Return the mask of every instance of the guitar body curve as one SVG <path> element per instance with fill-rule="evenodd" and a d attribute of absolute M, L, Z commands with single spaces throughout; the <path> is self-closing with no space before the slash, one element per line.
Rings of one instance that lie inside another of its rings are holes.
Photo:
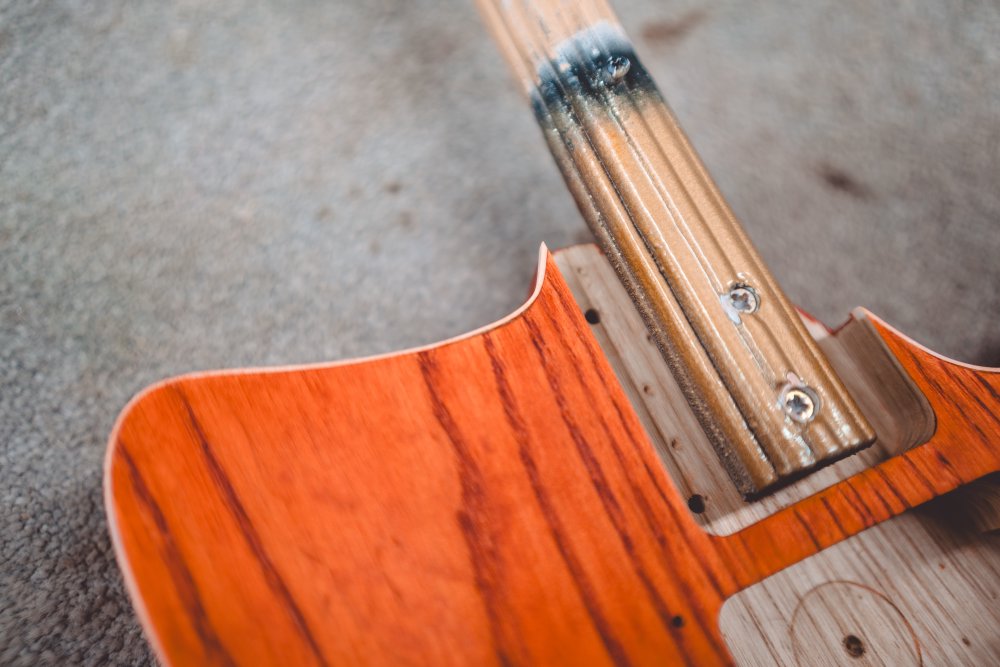
<path fill-rule="evenodd" d="M 1000 468 L 997 421 L 962 426 L 972 408 L 938 399 L 963 400 L 961 388 L 935 393 L 932 382 L 968 383 L 1000 404 L 998 376 L 936 358 L 880 324 L 886 343 L 935 406 L 939 428 L 930 442 L 834 486 L 728 537 L 711 536 L 697 524 L 651 447 L 641 424 L 551 257 L 544 254 L 535 292 L 523 309 L 492 327 L 439 345 L 363 361 L 298 368 L 194 375 L 167 381 L 144 392 L 127 407 L 111 437 L 104 487 L 115 550 L 145 629 L 164 664 L 728 664 L 732 660 L 718 626 L 723 601 L 758 581 L 906 509 Z"/>

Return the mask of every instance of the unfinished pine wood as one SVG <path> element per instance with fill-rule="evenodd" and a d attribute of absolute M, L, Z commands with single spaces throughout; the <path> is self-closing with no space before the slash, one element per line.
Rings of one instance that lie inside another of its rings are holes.
<path fill-rule="evenodd" d="M 987 533 L 1000 531 L 1000 475 L 994 474 L 973 482 L 963 487 L 955 493 L 959 500 L 957 505 L 964 514 L 968 515 L 973 523 L 980 532 Z"/>
<path fill-rule="evenodd" d="M 541 263 L 535 295 L 523 309 L 497 325 L 436 346 L 361 361 L 293 368 L 200 374 L 169 380 L 142 393 L 126 408 L 112 436 L 106 461 L 105 494 L 112 537 L 130 594 L 161 662 L 167 665 L 453 664 L 714 665 L 733 661 L 717 623 L 723 602 L 735 593 L 893 516 L 1000 468 L 1000 379 L 996 372 L 963 366 L 927 352 L 874 318 L 873 325 L 937 414 L 937 429 L 930 441 L 803 499 L 729 536 L 711 536 L 697 524 L 661 463 L 553 259 Z"/>
<path fill-rule="evenodd" d="M 555 258 L 578 302 L 600 315 L 600 322 L 592 328 L 663 462 L 685 498 L 695 498 L 696 519 L 713 533 L 727 535 L 874 465 L 932 437 L 935 424 L 932 409 L 887 350 L 862 311 L 835 335 L 812 319 L 808 323 L 839 374 L 849 386 L 869 421 L 876 425 L 877 441 L 871 448 L 795 482 L 762 499 L 748 503 L 732 484 L 726 473 L 709 454 L 711 445 L 668 367 L 659 359 L 659 352 L 619 280 L 597 245 L 581 245 L 558 252 Z"/>
<path fill-rule="evenodd" d="M 909 513 L 877 526 L 763 581 L 727 600 L 720 617 L 721 630 L 738 665 L 982 665 L 1000 662 L 1000 606 L 1000 537 L 982 539 L 976 531 L 997 530 L 998 494 L 996 480 L 982 479 L 958 490 L 935 512 Z M 797 483 L 765 502 L 745 503 L 705 453 L 708 444 L 666 366 L 656 363 L 658 353 L 617 277 L 596 246 L 579 246 L 556 253 L 556 260 L 581 306 L 591 311 L 596 335 L 677 485 L 690 495 L 701 491 L 705 511 L 697 516 L 710 530 L 728 533 L 892 455 L 929 439 L 935 427 L 933 413 L 913 384 L 900 377 L 898 367 L 863 318 L 863 311 L 835 334 L 808 317 L 806 322 L 880 434 L 878 446 Z"/>
<path fill-rule="evenodd" d="M 720 618 L 721 629 L 738 664 L 790 666 L 801 665 L 967 665 L 971 667 L 1000 664 L 1000 536 L 982 537 L 974 527 L 961 520 L 961 509 L 952 502 L 924 511 L 911 512 L 874 527 L 735 595 L 725 603 Z"/>

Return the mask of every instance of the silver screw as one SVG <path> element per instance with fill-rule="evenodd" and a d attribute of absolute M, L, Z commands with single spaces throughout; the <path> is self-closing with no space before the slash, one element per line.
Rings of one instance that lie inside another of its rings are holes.
<path fill-rule="evenodd" d="M 605 83 L 613 84 L 622 80 L 627 74 L 631 66 L 629 58 L 622 56 L 610 57 L 607 62 L 606 67 L 607 78 Z"/>
<path fill-rule="evenodd" d="M 782 388 L 779 395 L 778 404 L 788 417 L 797 423 L 804 424 L 814 419 L 820 409 L 820 399 L 816 392 L 805 384 L 795 373 L 789 372 L 786 377 L 787 382 Z"/>
<path fill-rule="evenodd" d="M 801 423 L 805 423 L 811 420 L 815 414 L 815 404 L 813 398 L 807 393 L 801 389 L 790 389 L 785 394 L 783 402 L 784 409 L 787 415 L 797 422 Z"/>
<path fill-rule="evenodd" d="M 756 292 L 752 287 L 745 285 L 734 285 L 728 293 L 729 303 L 735 311 L 742 313 L 753 313 L 759 308 L 759 298 Z"/>

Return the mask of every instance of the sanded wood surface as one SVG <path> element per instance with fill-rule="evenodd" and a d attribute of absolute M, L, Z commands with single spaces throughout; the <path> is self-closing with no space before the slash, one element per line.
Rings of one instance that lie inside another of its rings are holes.
<path fill-rule="evenodd" d="M 730 598 L 723 607 L 719 625 L 740 665 L 841 665 L 967 665 L 971 667 L 1000 664 L 1000 535 L 983 536 L 968 522 L 961 521 L 962 509 L 953 502 L 935 501 L 934 506 L 905 514 L 870 529 L 792 567 Z"/>
<path fill-rule="evenodd" d="M 970 484 L 937 501 L 933 511 L 909 512 L 878 525 L 742 591 L 724 603 L 720 626 L 737 663 L 748 665 L 986 665 L 1000 662 L 1000 606 L 1000 536 L 982 537 L 977 532 L 997 529 L 997 484 L 988 477 Z M 657 362 L 658 353 L 622 286 L 596 246 L 579 246 L 556 253 L 557 262 L 580 305 L 589 311 L 592 328 L 681 494 L 699 498 L 697 519 L 711 532 L 729 533 L 929 438 L 934 432 L 934 413 L 927 414 L 906 382 L 901 388 L 895 364 L 885 362 L 882 346 L 873 344 L 859 318 L 834 333 L 812 320 L 808 324 L 876 428 L 880 440 L 872 448 L 803 479 L 758 502 L 746 503 L 733 489 L 727 476 L 704 455 L 708 444 L 668 370 Z"/>
<path fill-rule="evenodd" d="M 1000 532 L 1000 475 L 993 474 L 963 487 L 956 492 L 963 512 L 967 514 L 975 527 L 981 532 L 986 533 Z"/>
<path fill-rule="evenodd" d="M 813 320 L 806 319 L 840 376 L 845 380 L 870 422 L 877 425 L 878 440 L 872 447 L 794 482 L 754 502 L 746 502 L 715 459 L 705 454 L 712 448 L 668 366 L 660 360 L 660 354 L 616 274 L 596 245 L 581 245 L 556 252 L 556 260 L 579 305 L 592 313 L 592 329 L 660 456 L 682 495 L 698 507 L 695 519 L 713 534 L 729 535 L 790 505 L 932 437 L 935 426 L 933 411 L 889 353 L 862 310 L 835 334 Z M 979 514 L 989 510 L 988 497 L 982 493 L 976 506 Z"/>
<path fill-rule="evenodd" d="M 874 439 L 873 431 L 766 266 L 673 117 L 608 4 L 602 0 L 480 0 L 483 15 L 517 77 L 526 90 L 546 140 L 578 206 L 635 303 L 720 460 L 744 495 L 753 495 L 868 446 Z M 801 420 L 785 407 L 785 393 L 793 387 L 812 406 Z M 744 293 L 742 313 L 732 304 L 731 289 Z"/>
<path fill-rule="evenodd" d="M 930 441 L 727 536 L 711 536 L 696 523 L 661 463 L 556 266 L 550 258 L 541 268 L 536 293 L 525 309 L 492 328 L 438 346 L 365 361 L 305 368 L 206 374 L 175 379 L 148 390 L 129 405 L 111 439 L 106 472 L 107 505 L 116 551 L 143 622 L 165 664 L 724 664 L 732 661 L 717 623 L 722 604 L 730 595 L 904 510 L 999 468 L 998 374 L 937 358 L 878 321 L 876 327 L 935 409 L 938 430 Z"/>

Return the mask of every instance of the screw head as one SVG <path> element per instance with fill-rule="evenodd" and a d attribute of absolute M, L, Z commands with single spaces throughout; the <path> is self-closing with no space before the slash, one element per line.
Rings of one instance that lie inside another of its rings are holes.
<path fill-rule="evenodd" d="M 778 405 L 790 419 L 803 425 L 814 419 L 820 410 L 820 399 L 816 391 L 807 385 L 793 372 L 789 372 L 786 377 L 786 382 L 779 392 Z"/>
<path fill-rule="evenodd" d="M 801 423 L 809 421 L 815 415 L 815 404 L 811 396 L 801 389 L 790 389 L 785 394 L 783 400 L 783 404 L 786 414 L 794 420 Z"/>
<path fill-rule="evenodd" d="M 797 423 L 804 424 L 814 420 L 820 409 L 820 399 L 817 393 L 797 378 L 794 373 L 788 373 L 788 383 L 784 385 L 779 395 L 778 404 L 787 416 Z"/>
<path fill-rule="evenodd" d="M 622 56 L 615 56 L 608 59 L 605 67 L 606 75 L 606 83 L 613 84 L 622 80 L 627 74 L 630 69 L 631 65 L 629 58 Z"/>
<path fill-rule="evenodd" d="M 751 286 L 739 284 L 732 287 L 727 295 L 729 303 L 734 310 L 740 313 L 754 313 L 759 307 L 759 298 L 755 290 Z"/>

